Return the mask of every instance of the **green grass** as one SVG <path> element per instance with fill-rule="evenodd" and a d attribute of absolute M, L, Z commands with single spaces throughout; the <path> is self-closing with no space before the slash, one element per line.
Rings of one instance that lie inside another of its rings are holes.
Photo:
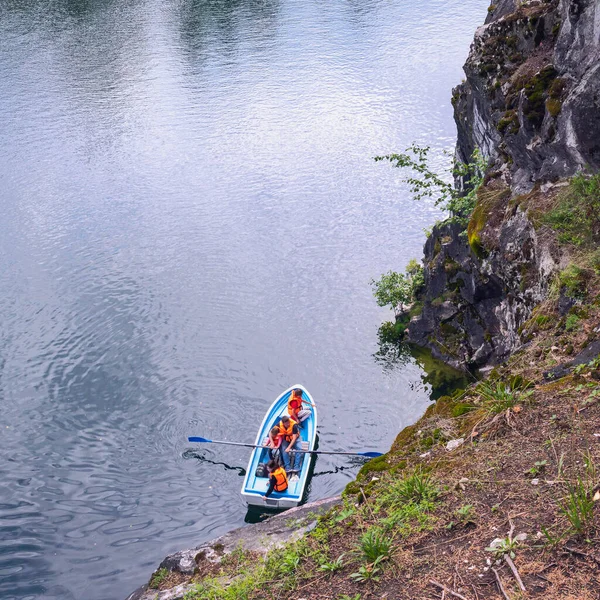
<path fill-rule="evenodd" d="M 579 329 L 580 319 L 576 314 L 571 314 L 567 316 L 565 324 L 565 330 L 569 332 L 572 331 Z"/>
<path fill-rule="evenodd" d="M 542 221 L 556 231 L 560 242 L 566 244 L 582 247 L 583 246 L 595 247 L 600 241 L 600 172 L 593 175 L 580 173 L 572 179 L 568 188 L 559 196 L 556 204 L 547 214 L 542 217 Z"/>
<path fill-rule="evenodd" d="M 381 558 L 389 557 L 392 550 L 393 538 L 387 534 L 385 530 L 379 527 L 371 527 L 360 539 L 357 549 L 358 552 L 365 561 L 372 563 Z"/>
<path fill-rule="evenodd" d="M 561 504 L 560 509 L 563 514 L 568 520 L 573 531 L 578 534 L 587 534 L 593 522 L 594 512 L 593 488 L 587 484 L 579 477 L 576 482 L 568 484 L 566 496 Z"/>
<path fill-rule="evenodd" d="M 475 390 L 481 399 L 485 407 L 493 413 L 499 413 L 520 403 L 526 400 L 534 392 L 528 389 L 533 385 L 519 377 L 514 377 L 506 381 L 485 381 L 478 384 Z"/>
<path fill-rule="evenodd" d="M 158 589 L 163 581 L 168 577 L 169 571 L 165 568 L 161 568 L 156 571 L 153 575 L 148 586 L 153 589 Z"/>

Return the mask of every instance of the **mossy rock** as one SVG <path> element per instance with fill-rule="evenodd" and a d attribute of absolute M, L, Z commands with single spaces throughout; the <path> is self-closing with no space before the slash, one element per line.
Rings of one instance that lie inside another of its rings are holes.
<path fill-rule="evenodd" d="M 509 188 L 495 189 L 479 188 L 477 195 L 477 202 L 468 224 L 467 231 L 468 242 L 475 255 L 481 259 L 486 257 L 488 253 L 482 242 L 481 237 L 482 232 L 490 218 L 491 214 L 496 207 L 507 201 L 510 195 Z"/>
<path fill-rule="evenodd" d="M 517 134 L 520 128 L 520 124 L 517 111 L 515 109 L 511 109 L 506 111 L 503 116 L 499 121 L 497 125 L 497 130 L 502 134 Z"/>
<path fill-rule="evenodd" d="M 546 102 L 546 109 L 551 116 L 555 118 L 559 115 L 562 109 L 562 103 L 559 99 L 549 98 Z"/>
<path fill-rule="evenodd" d="M 547 93 L 556 77 L 557 73 L 553 65 L 548 65 L 528 81 L 523 88 L 525 93 L 526 101 L 524 108 L 523 114 L 534 127 L 539 127 L 543 120 L 545 113 L 545 101 L 547 97 Z"/>

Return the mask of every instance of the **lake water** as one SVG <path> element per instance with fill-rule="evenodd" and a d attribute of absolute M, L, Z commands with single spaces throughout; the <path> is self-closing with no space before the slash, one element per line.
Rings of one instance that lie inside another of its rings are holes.
<path fill-rule="evenodd" d="M 187 435 L 251 442 L 266 409 L 280 391 L 297 382 L 306 386 L 319 405 L 321 450 L 387 450 L 398 431 L 418 418 L 429 403 L 430 390 L 417 363 L 392 365 L 376 360 L 378 326 L 390 313 L 376 306 L 368 282 L 389 269 L 402 269 L 411 257 L 421 255 L 424 231 L 440 214 L 430 203 L 414 204 L 395 169 L 372 160 L 373 155 L 401 150 L 414 141 L 432 146 L 438 168 L 456 138 L 450 101 L 475 29 L 485 17 L 485 0 L 246 0 L 3 0 L 0 4 L 0 328 L 0 595 L 4 600 L 41 598 L 119 600 L 144 582 L 165 554 L 199 543 L 244 523 L 246 508 L 238 494 L 249 451 L 225 446 L 190 447 Z M 310 491 L 311 500 L 338 494 L 357 471 L 357 464 L 341 457 L 319 457 Z"/>

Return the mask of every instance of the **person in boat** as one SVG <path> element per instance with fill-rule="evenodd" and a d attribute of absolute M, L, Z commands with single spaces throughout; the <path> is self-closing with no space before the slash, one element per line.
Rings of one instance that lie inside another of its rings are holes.
<path fill-rule="evenodd" d="M 284 414 L 281 418 L 279 425 L 280 435 L 281 441 L 280 450 L 284 468 L 288 472 L 297 472 L 297 466 L 299 463 L 300 454 L 293 450 L 301 450 L 298 423 L 287 415 Z"/>
<path fill-rule="evenodd" d="M 277 426 L 275 426 L 270 430 L 266 446 L 269 450 L 268 454 L 270 459 L 275 461 L 279 464 L 281 464 L 281 452 L 280 448 L 282 440 L 280 434 L 280 428 Z"/>
<path fill-rule="evenodd" d="M 285 469 L 272 459 L 267 465 L 267 469 L 269 474 L 269 486 L 265 494 L 265 498 L 267 498 L 275 491 L 279 493 L 283 493 L 287 491 L 288 487 L 288 478 Z"/>
<path fill-rule="evenodd" d="M 303 398 L 301 388 L 294 388 L 292 391 L 288 400 L 287 408 L 290 418 L 296 421 L 301 427 L 301 423 L 310 416 L 311 411 L 307 408 L 303 408 L 303 404 L 311 406 L 315 405 Z"/>

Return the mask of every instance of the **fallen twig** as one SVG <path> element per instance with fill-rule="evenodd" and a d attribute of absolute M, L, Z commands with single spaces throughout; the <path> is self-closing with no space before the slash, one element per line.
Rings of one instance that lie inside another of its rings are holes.
<path fill-rule="evenodd" d="M 509 566 L 515 577 L 522 591 L 526 592 L 526 589 L 524 585 L 516 567 L 511 557 L 507 554 L 505 554 L 504 557 L 505 560 Z"/>
<path fill-rule="evenodd" d="M 507 594 L 502 584 L 497 570 L 493 567 L 492 566 L 492 571 L 494 572 L 496 579 L 498 585 L 501 592 L 506 600 L 510 600 L 510 598 Z"/>
<path fill-rule="evenodd" d="M 449 594 L 458 598 L 462 600 L 468 600 L 465 597 L 457 592 L 455 592 L 446 586 L 440 583 L 433 580 L 429 580 L 431 581 L 429 583 L 435 586 Z"/>

